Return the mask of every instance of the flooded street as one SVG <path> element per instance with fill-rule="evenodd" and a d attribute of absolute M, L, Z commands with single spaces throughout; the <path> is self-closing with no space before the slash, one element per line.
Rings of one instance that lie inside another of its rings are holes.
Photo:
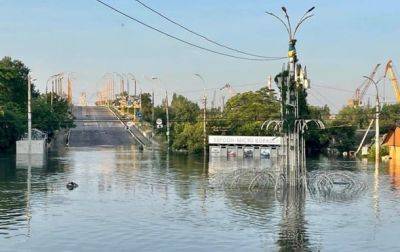
<path fill-rule="evenodd" d="M 332 161 L 323 158 L 309 162 L 308 169 L 337 169 L 351 171 L 366 182 L 367 187 L 363 192 L 353 197 L 333 198 L 324 198 L 309 194 L 291 193 L 281 197 L 272 191 L 251 192 L 247 190 L 221 189 L 210 186 L 208 172 L 209 164 L 204 165 L 201 157 L 191 157 L 172 155 L 148 150 L 140 151 L 135 146 L 108 148 L 70 148 L 65 154 L 51 155 L 43 165 L 33 165 L 30 171 L 25 165 L 16 165 L 13 157 L 0 156 L 0 251 L 25 251 L 30 250 L 53 251 L 61 250 L 76 251 L 109 251 L 115 249 L 129 251 L 273 251 L 295 246 L 303 250 L 345 251 L 364 250 L 396 250 L 400 243 L 398 236 L 400 229 L 400 167 L 384 164 L 378 171 L 373 166 L 354 162 Z M 65 186 L 71 180 L 80 186 L 70 192 Z M 244 166 L 252 166 L 251 161 L 238 161 Z"/>

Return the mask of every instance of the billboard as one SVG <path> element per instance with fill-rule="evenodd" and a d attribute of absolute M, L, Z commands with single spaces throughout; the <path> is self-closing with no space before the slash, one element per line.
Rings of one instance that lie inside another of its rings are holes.
<path fill-rule="evenodd" d="M 209 135 L 208 139 L 209 144 L 222 145 L 276 145 L 278 146 L 282 144 L 282 137 L 266 136 L 223 136 Z"/>

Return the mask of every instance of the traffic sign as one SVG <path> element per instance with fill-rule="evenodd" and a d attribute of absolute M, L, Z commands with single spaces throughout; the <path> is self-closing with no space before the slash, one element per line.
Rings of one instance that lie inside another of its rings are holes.
<path fill-rule="evenodd" d="M 127 124 L 128 127 L 132 127 L 134 125 L 133 122 L 129 121 Z"/>
<path fill-rule="evenodd" d="M 162 119 L 158 118 L 156 121 L 157 126 L 158 125 L 162 125 Z"/>

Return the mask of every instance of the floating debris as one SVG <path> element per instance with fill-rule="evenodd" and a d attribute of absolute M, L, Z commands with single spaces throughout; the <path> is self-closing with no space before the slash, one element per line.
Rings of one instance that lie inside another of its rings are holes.
<path fill-rule="evenodd" d="M 67 183 L 66 188 L 69 190 L 73 190 L 79 186 L 77 183 L 70 181 L 72 182 Z"/>

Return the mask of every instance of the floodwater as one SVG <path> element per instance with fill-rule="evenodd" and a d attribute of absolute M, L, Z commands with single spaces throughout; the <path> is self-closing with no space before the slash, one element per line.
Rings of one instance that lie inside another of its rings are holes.
<path fill-rule="evenodd" d="M 0 157 L 0 251 L 203 251 L 272 251 L 293 249 L 311 251 L 377 251 L 400 251 L 400 166 L 384 164 L 379 169 L 361 163 L 322 159 L 309 161 L 309 169 L 339 169 L 353 172 L 368 184 L 364 192 L 350 197 L 322 198 L 308 193 L 294 193 L 281 197 L 270 191 L 251 192 L 247 190 L 215 188 L 209 184 L 208 164 L 204 164 L 201 157 L 189 157 L 173 155 L 148 150 L 140 151 L 134 147 L 106 148 L 71 148 L 62 154 L 50 155 L 44 163 L 39 160 L 31 160 L 31 168 L 12 157 Z M 71 180 L 80 186 L 70 192 L 65 186 Z M 252 166 L 251 161 L 239 159 L 238 164 Z M 218 162 L 221 167 L 232 165 Z"/>

